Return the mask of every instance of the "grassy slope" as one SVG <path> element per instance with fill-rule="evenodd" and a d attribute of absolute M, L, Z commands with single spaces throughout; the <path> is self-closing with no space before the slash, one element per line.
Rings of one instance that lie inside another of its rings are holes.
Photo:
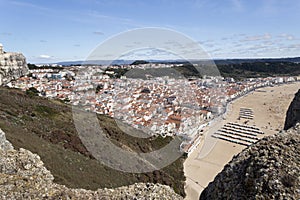
<path fill-rule="evenodd" d="M 260 77 L 281 76 L 298 76 L 300 73 L 300 64 L 285 62 L 254 62 L 252 63 L 228 64 L 224 65 L 218 65 L 218 68 L 223 76 L 226 77 L 232 77 L 238 80 L 241 79 L 253 77 Z"/>
<path fill-rule="evenodd" d="M 75 188 L 79 188 L 94 189 L 106 187 L 116 187 L 131 184 L 137 182 L 151 182 L 169 185 L 178 193 L 184 196 L 184 181 L 183 164 L 184 158 L 180 158 L 176 162 L 161 170 L 150 173 L 140 174 L 125 173 L 114 170 L 103 165 L 94 159 L 81 142 L 76 132 L 72 117 L 71 107 L 64 104 L 58 101 L 49 100 L 38 97 L 30 97 L 18 90 L 3 88 L 0 88 L 0 128 L 5 132 L 8 139 L 16 148 L 24 148 L 38 154 L 44 162 L 46 167 L 51 171 L 55 178 L 55 182 Z M 99 122 L 102 127 L 106 132 L 107 137 L 114 143 L 125 148 L 140 152 L 147 152 L 162 147 L 170 141 L 170 138 L 160 138 L 140 139 L 128 136 L 119 129 L 113 119 L 105 116 L 98 116 Z"/>

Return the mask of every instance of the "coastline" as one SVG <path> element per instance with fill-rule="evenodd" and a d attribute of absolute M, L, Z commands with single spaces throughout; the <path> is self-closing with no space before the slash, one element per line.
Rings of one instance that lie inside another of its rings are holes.
<path fill-rule="evenodd" d="M 256 88 L 256 89 L 238 97 L 227 103 L 226 108 L 226 112 L 209 122 L 209 128 L 208 126 L 203 135 L 209 139 L 210 135 L 217 131 L 225 124 L 229 122 L 236 122 L 240 107 L 251 107 L 253 110 L 255 115 L 254 120 L 250 120 L 250 125 L 260 128 L 265 134 L 259 137 L 275 134 L 278 130 L 282 129 L 286 110 L 295 94 L 300 87 L 300 83 L 298 82 L 269 86 Z M 205 147 L 204 138 L 202 137 L 194 146 L 188 154 L 188 157 L 184 163 L 185 175 L 187 179 L 185 188 L 187 196 L 186 199 L 198 199 L 201 192 L 214 178 L 232 158 L 235 155 L 242 151 L 246 147 L 241 145 L 221 140 L 217 140 L 213 147 L 210 147 L 208 152 L 202 152 Z M 279 110 L 275 108 L 279 106 L 283 107 Z M 279 123 L 282 127 L 278 126 Z"/>
<path fill-rule="evenodd" d="M 213 126 L 211 125 L 214 123 L 216 122 L 214 121 L 218 121 L 222 119 L 226 119 L 226 116 L 230 109 L 230 106 L 236 101 L 242 98 L 252 94 L 255 92 L 263 92 L 258 89 L 262 89 L 270 87 L 275 87 L 287 85 L 291 84 L 295 84 L 300 83 L 299 81 L 295 81 L 293 82 L 289 82 L 285 83 L 275 84 L 270 85 L 262 86 L 252 89 L 245 93 L 243 93 L 229 100 L 226 105 L 225 110 L 223 113 L 207 122 L 201 125 L 202 127 L 204 124 L 204 129 L 200 128 L 199 127 L 198 131 L 203 130 L 207 127 Z M 203 131 L 203 134 L 199 137 L 193 140 L 191 145 L 186 152 L 189 156 L 191 154 L 200 143 L 203 138 L 203 136 L 206 137 L 206 136 L 204 133 L 207 131 Z"/>

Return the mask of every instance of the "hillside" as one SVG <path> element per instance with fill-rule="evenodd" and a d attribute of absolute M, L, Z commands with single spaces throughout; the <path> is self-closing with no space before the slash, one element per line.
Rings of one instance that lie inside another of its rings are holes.
<path fill-rule="evenodd" d="M 5 133 L 0 129 L 0 189 L 1 199 L 54 199 L 52 200 L 61 199 L 100 199 L 104 200 L 119 199 L 177 199 L 183 199 L 180 195 L 176 194 L 169 186 L 159 184 L 147 183 L 136 183 L 132 185 L 111 189 L 98 189 L 97 191 L 93 191 L 81 189 L 73 189 L 52 182 L 54 178 L 49 170 L 44 167 L 44 163 L 41 161 L 39 156 L 27 150 L 23 149 L 15 150 L 5 137 Z"/>
<path fill-rule="evenodd" d="M 220 73 L 224 77 L 231 77 L 240 80 L 247 78 L 272 77 L 273 76 L 296 76 L 300 75 L 300 64 L 292 62 L 284 62 L 264 60 L 259 60 L 257 61 L 253 60 L 253 62 L 245 62 L 239 63 L 221 62 L 215 63 Z M 208 67 L 212 64 L 208 62 L 207 63 L 199 62 L 197 67 L 195 67 L 189 63 L 185 63 L 181 66 L 174 66 L 171 68 L 149 69 L 145 70 L 132 70 L 127 72 L 126 76 L 137 78 L 142 78 L 136 75 L 145 74 L 150 74 L 155 77 L 164 76 L 168 76 L 172 77 L 174 74 L 178 77 L 179 76 L 183 76 L 187 78 L 192 77 L 201 77 L 204 75 L 210 75 L 208 69 L 216 69 L 213 67 Z M 119 75 L 124 75 L 126 72 L 123 73 Z M 214 74 L 218 74 L 216 71 Z"/>
<path fill-rule="evenodd" d="M 296 76 L 300 75 L 300 65 L 299 63 L 287 62 L 267 62 L 260 61 L 260 62 L 247 63 L 247 62 L 243 63 L 233 64 L 217 64 L 217 66 L 223 77 L 232 77 L 236 79 L 251 78 L 259 77 L 280 76 Z"/>
<path fill-rule="evenodd" d="M 71 107 L 58 101 L 49 100 L 39 97 L 26 95 L 24 92 L 14 89 L 9 89 L 1 87 L 0 90 L 0 127 L 6 134 L 7 139 L 11 142 L 16 149 L 23 148 L 39 155 L 44 163 L 46 168 L 50 170 L 54 177 L 54 182 L 65 185 L 72 188 L 82 188 L 94 190 L 98 188 L 111 187 L 116 187 L 141 182 L 159 183 L 168 185 L 176 191 L 180 195 L 184 196 L 184 183 L 183 164 L 184 158 L 181 158 L 169 166 L 161 170 L 150 173 L 138 174 L 120 172 L 107 167 L 99 163 L 86 149 L 81 142 L 76 132 L 72 117 Z M 114 143 L 123 148 L 140 152 L 147 152 L 162 147 L 170 141 L 170 138 L 155 138 L 141 139 L 129 136 L 122 132 L 116 125 L 115 121 L 111 118 L 98 115 L 99 122 L 109 139 Z"/>

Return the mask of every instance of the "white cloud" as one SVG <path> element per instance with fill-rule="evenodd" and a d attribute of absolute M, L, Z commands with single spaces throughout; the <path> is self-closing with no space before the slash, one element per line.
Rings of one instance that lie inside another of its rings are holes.
<path fill-rule="evenodd" d="M 92 11 L 87 13 L 87 16 L 91 17 L 97 20 L 103 20 L 107 21 L 120 23 L 125 24 L 129 24 L 133 23 L 133 20 L 132 20 L 128 18 L 115 17 L 113 16 L 108 15 L 104 15 L 96 11 Z"/>
<path fill-rule="evenodd" d="M 104 35 L 104 33 L 100 31 L 94 31 L 93 33 L 97 35 Z"/>
<path fill-rule="evenodd" d="M 9 32 L 2 32 L 1 35 L 7 36 L 11 36 L 13 34 Z"/>
<path fill-rule="evenodd" d="M 52 58 L 52 56 L 46 55 L 41 55 L 37 58 L 44 59 L 48 59 Z"/>
<path fill-rule="evenodd" d="M 281 38 L 283 38 L 287 40 L 291 40 L 289 41 L 294 40 L 296 39 L 293 35 L 285 33 L 281 34 L 278 36 Z"/>
<path fill-rule="evenodd" d="M 300 48 L 300 44 L 293 44 L 286 47 L 288 49 L 295 49 L 299 50 Z"/>
<path fill-rule="evenodd" d="M 251 41 L 249 42 L 254 41 L 268 40 L 272 39 L 272 38 L 271 34 L 267 33 L 263 35 L 249 36 L 245 37 L 244 39 L 240 40 L 242 42 L 249 41 Z"/>
<path fill-rule="evenodd" d="M 148 49 L 140 49 L 132 51 L 121 56 L 119 59 L 130 60 L 139 60 L 156 59 L 179 59 L 180 57 L 170 52 L 160 49 L 150 48 L 146 48 Z"/>
<path fill-rule="evenodd" d="M 290 40 L 294 40 L 295 39 L 294 36 L 288 36 L 287 39 Z"/>
<path fill-rule="evenodd" d="M 40 6 L 40 5 L 27 2 L 17 1 L 8 1 L 12 4 L 16 6 L 23 7 L 32 8 L 30 9 L 40 10 L 44 12 L 47 11 L 47 12 L 52 11 L 54 11 L 46 7 Z"/>

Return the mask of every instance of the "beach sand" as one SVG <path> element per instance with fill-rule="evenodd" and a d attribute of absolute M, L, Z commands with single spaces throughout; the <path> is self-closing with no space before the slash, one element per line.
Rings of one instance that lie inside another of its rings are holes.
<path fill-rule="evenodd" d="M 255 126 L 265 133 L 264 135 L 258 135 L 259 138 L 274 134 L 283 129 L 287 109 L 294 97 L 294 95 L 300 88 L 300 82 L 295 83 L 280 85 L 272 87 L 261 88 L 238 99 L 231 103 L 224 119 L 220 118 L 215 121 L 205 132 L 206 137 L 189 156 L 184 163 L 184 169 L 187 180 L 185 188 L 187 195 L 186 199 L 190 200 L 199 199 L 199 196 L 202 191 L 214 178 L 232 158 L 235 155 L 242 151 L 246 146 L 241 145 L 217 139 L 211 139 L 211 135 L 219 129 L 225 124 L 229 122 L 244 123 L 247 121 L 247 125 Z M 240 108 L 252 108 L 254 115 L 254 119 L 252 120 L 238 119 Z M 208 140 L 212 140 L 209 142 L 205 142 Z"/>

